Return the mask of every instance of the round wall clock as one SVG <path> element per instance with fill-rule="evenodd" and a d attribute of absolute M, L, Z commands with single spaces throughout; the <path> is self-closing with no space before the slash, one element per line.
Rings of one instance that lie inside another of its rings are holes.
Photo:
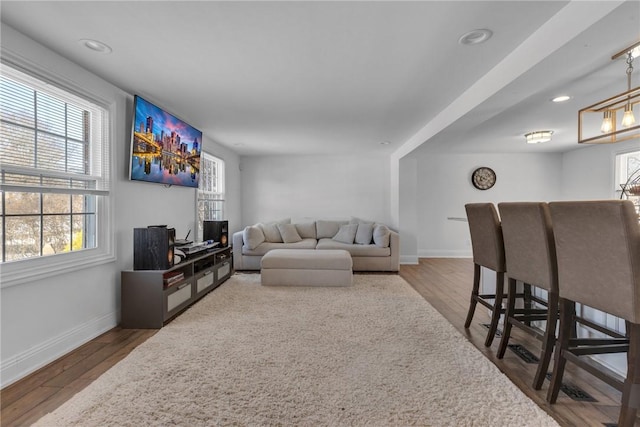
<path fill-rule="evenodd" d="M 486 167 L 480 167 L 473 171 L 471 180 L 474 187 L 480 190 L 485 190 L 489 189 L 495 185 L 496 179 L 496 175 L 494 171 L 490 168 Z"/>

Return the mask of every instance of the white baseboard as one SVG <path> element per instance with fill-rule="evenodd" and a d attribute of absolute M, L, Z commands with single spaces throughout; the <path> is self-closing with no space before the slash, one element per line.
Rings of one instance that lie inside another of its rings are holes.
<path fill-rule="evenodd" d="M 66 354 L 118 325 L 119 313 L 113 312 L 85 323 L 62 334 L 47 340 L 23 352 L 1 361 L 0 374 L 0 387 L 4 387 L 22 378 Z"/>
<path fill-rule="evenodd" d="M 418 250 L 418 257 L 423 258 L 471 258 L 472 254 L 471 249 L 466 250 Z"/>

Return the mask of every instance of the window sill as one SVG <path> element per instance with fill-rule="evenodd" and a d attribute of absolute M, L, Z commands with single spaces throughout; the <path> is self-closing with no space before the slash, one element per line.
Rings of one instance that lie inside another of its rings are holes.
<path fill-rule="evenodd" d="M 98 249 L 93 249 L 73 253 L 56 255 L 12 262 L 2 264 L 0 268 L 0 288 L 5 288 L 44 279 L 51 277 L 84 269 L 111 262 L 115 262 L 116 259 L 114 253 L 107 253 Z"/>

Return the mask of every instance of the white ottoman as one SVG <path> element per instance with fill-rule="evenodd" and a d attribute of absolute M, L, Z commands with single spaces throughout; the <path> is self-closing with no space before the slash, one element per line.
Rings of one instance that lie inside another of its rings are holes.
<path fill-rule="evenodd" d="M 276 249 L 270 251 L 263 256 L 261 262 L 261 285 L 321 286 L 352 286 L 352 260 L 349 252 L 342 250 L 287 249 Z"/>

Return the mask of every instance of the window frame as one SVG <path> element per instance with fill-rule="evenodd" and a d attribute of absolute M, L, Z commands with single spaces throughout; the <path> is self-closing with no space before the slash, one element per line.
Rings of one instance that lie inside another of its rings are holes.
<path fill-rule="evenodd" d="M 8 67 L 37 80 L 45 87 L 51 87 L 53 91 L 62 91 L 73 97 L 78 97 L 94 105 L 103 111 L 102 124 L 103 137 L 101 150 L 90 157 L 90 162 L 101 161 L 103 189 L 98 192 L 95 212 L 96 224 L 95 235 L 96 247 L 62 253 L 0 263 L 0 289 L 47 278 L 115 261 L 115 237 L 113 232 L 114 208 L 113 195 L 110 191 L 115 163 L 113 136 L 118 133 L 115 127 L 116 109 L 115 101 L 110 102 L 97 95 L 82 88 L 65 78 L 53 73 L 49 70 L 21 58 L 3 49 L 0 64 L 1 68 Z M 63 191 L 54 189 L 49 192 L 61 192 L 65 194 L 74 194 L 75 190 Z M 4 165 L 1 167 L 20 171 L 20 167 Z M 3 190 L 10 190 L 9 185 Z M 36 169 L 26 168 L 32 171 Z"/>
<path fill-rule="evenodd" d="M 218 163 L 218 174 L 215 176 L 218 181 L 218 186 L 222 188 L 222 192 L 207 192 L 202 190 L 202 185 L 199 184 L 196 194 L 195 201 L 195 216 L 196 232 L 193 238 L 197 241 L 203 241 L 203 224 L 200 218 L 200 203 L 202 199 L 200 195 L 204 194 L 219 195 L 219 198 L 206 199 L 209 201 L 215 203 L 221 203 L 220 218 L 215 218 L 211 220 L 220 220 L 224 219 L 226 200 L 226 164 L 225 160 L 221 158 L 208 153 L 203 150 L 201 154 L 201 168 L 205 161 L 214 161 Z M 200 179 L 204 179 L 205 175 L 201 170 Z"/>
<path fill-rule="evenodd" d="M 630 177 L 627 174 L 627 168 L 626 164 L 623 164 L 626 158 L 630 155 L 635 154 L 640 157 L 640 149 L 636 148 L 631 148 L 626 150 L 615 152 L 613 157 L 614 169 L 614 198 L 619 199 L 627 199 L 632 200 L 638 212 L 640 212 L 640 197 L 630 195 L 626 195 L 623 193 L 621 185 L 625 184 Z"/>

